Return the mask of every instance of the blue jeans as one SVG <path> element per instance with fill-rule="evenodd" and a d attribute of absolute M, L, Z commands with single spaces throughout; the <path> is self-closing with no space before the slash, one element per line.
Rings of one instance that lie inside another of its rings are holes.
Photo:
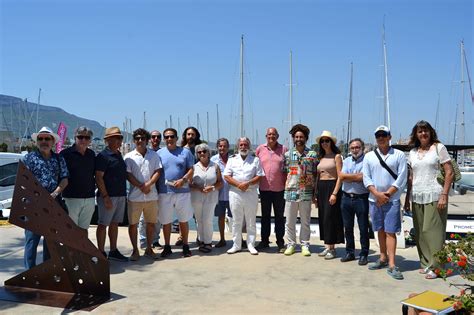
<path fill-rule="evenodd" d="M 369 202 L 367 197 L 350 197 L 344 194 L 343 193 L 341 204 L 341 210 L 343 219 L 346 243 L 346 252 L 354 254 L 355 250 L 354 231 L 354 217 L 357 216 L 358 225 L 360 232 L 360 239 L 361 249 L 360 256 L 368 256 L 369 250 Z"/>
<path fill-rule="evenodd" d="M 32 268 L 36 266 L 37 249 L 41 236 L 41 235 L 36 234 L 31 231 L 25 229 L 25 237 L 24 260 L 24 265 L 27 270 Z M 43 262 L 50 258 L 49 250 L 48 250 L 46 242 L 43 237 Z"/>

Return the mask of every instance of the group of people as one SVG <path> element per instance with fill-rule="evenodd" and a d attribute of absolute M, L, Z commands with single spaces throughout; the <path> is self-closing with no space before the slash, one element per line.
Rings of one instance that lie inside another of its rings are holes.
<path fill-rule="evenodd" d="M 356 217 L 361 238 L 358 265 L 368 265 L 370 223 L 377 234 L 380 247 L 380 257 L 368 267 L 372 270 L 387 268 L 387 273 L 395 279 L 403 279 L 403 275 L 395 263 L 397 233 L 401 232 L 401 195 L 407 185 L 404 209 L 413 211 L 417 245 L 421 266 L 420 272 L 430 279 L 436 278 L 434 253 L 444 244 L 447 215 L 447 202 L 452 180 L 451 159 L 444 145 L 439 142 L 436 132 L 427 121 L 419 121 L 413 128 L 409 139 L 413 147 L 407 158 L 403 152 L 392 147 L 390 128 L 381 124 L 374 132 L 377 149 L 366 153 L 363 140 L 359 138 L 351 139 L 348 145 L 350 155 L 344 159 L 331 132 L 325 130 L 316 138 L 317 150 L 307 147 L 310 131 L 306 125 L 296 124 L 291 129 L 292 147 L 288 148 L 278 142 L 279 134 L 276 128 L 267 128 L 266 143 L 262 144 L 252 153 L 250 140 L 246 137 L 239 137 L 235 154 L 229 155 L 229 141 L 223 137 L 216 142 L 218 154 L 212 156 L 210 147 L 201 141 L 199 131 L 193 127 L 186 127 L 179 147 L 177 130 L 167 127 L 162 133 L 138 128 L 133 133 L 135 149 L 122 157 L 121 150 L 123 136 L 118 126 L 106 129 L 104 140 L 107 147 L 96 156 L 89 147 L 93 131 L 86 127 L 79 127 L 75 132 L 75 144 L 57 154 L 51 149 L 59 137 L 46 126 L 32 136 L 39 149 L 26 155 L 23 161 L 53 198 L 64 199 L 70 217 L 81 229 L 88 230 L 94 210 L 97 186 L 98 224 L 96 232 L 98 249 L 109 259 L 123 261 L 137 261 L 140 257 L 139 245 L 145 250 L 144 255 L 152 259 L 172 255 L 170 236 L 174 219 L 178 219 L 180 236 L 175 245 L 182 246 L 182 257 L 192 256 L 188 239 L 189 229 L 188 221 L 195 217 L 199 252 L 210 253 L 214 247 L 226 247 L 224 228 L 226 215 L 232 216 L 232 245 L 227 251 L 228 255 L 236 253 L 246 246 L 251 255 L 255 255 L 270 247 L 271 213 L 273 208 L 277 251 L 287 256 L 295 254 L 298 242 L 302 256 L 311 256 L 310 243 L 311 203 L 317 204 L 320 238 L 325 247 L 318 255 L 327 260 L 336 258 L 336 245 L 345 243 L 346 251 L 340 260 L 346 262 L 355 260 L 354 221 Z M 129 234 L 133 252 L 126 258 L 117 248 L 118 225 L 123 221 L 126 203 L 128 208 Z M 25 231 L 25 268 L 32 268 L 36 262 L 36 249 L 41 236 Z M 259 197 L 261 204 L 261 241 L 256 245 L 256 219 Z M 213 217 L 218 216 L 220 240 L 213 246 Z M 445 181 L 441 186 L 436 179 L 440 166 L 445 170 Z M 299 243 L 296 236 L 296 224 L 298 216 L 300 220 Z M 110 243 L 109 254 L 105 252 L 107 229 Z M 160 229 L 163 229 L 164 245 L 159 244 Z M 48 258 L 47 248 L 44 244 L 44 259 Z M 246 231 L 246 241 L 243 241 L 242 231 Z M 160 148 L 162 134 L 165 146 Z M 154 249 L 162 249 L 159 256 Z"/>

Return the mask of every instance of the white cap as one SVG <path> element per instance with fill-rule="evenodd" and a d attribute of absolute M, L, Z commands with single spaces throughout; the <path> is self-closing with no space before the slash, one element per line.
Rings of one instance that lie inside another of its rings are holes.
<path fill-rule="evenodd" d="M 380 131 L 386 132 L 389 136 L 390 134 L 390 130 L 387 126 L 383 125 L 378 126 L 375 130 L 374 133 L 374 134 L 378 134 L 376 133 Z"/>

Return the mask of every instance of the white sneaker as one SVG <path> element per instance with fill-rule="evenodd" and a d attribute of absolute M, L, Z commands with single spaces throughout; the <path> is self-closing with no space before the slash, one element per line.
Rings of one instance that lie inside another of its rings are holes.
<path fill-rule="evenodd" d="M 241 251 L 241 249 L 237 247 L 235 245 L 233 246 L 228 250 L 227 251 L 228 254 L 233 254 Z"/>
<path fill-rule="evenodd" d="M 330 250 L 329 248 L 325 248 L 322 252 L 318 253 L 318 256 L 321 257 L 325 257 Z"/>
<path fill-rule="evenodd" d="M 258 252 L 252 244 L 248 244 L 247 246 L 248 250 L 250 253 L 250 254 L 254 255 L 258 255 Z"/>

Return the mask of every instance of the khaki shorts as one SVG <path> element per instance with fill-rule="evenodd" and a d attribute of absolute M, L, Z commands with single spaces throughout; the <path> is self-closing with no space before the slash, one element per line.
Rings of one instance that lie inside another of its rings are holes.
<path fill-rule="evenodd" d="M 143 213 L 145 223 L 153 223 L 153 224 L 157 223 L 158 213 L 158 200 L 142 202 L 136 202 L 128 201 L 128 217 L 130 225 L 134 225 L 138 224 L 142 211 Z"/>

